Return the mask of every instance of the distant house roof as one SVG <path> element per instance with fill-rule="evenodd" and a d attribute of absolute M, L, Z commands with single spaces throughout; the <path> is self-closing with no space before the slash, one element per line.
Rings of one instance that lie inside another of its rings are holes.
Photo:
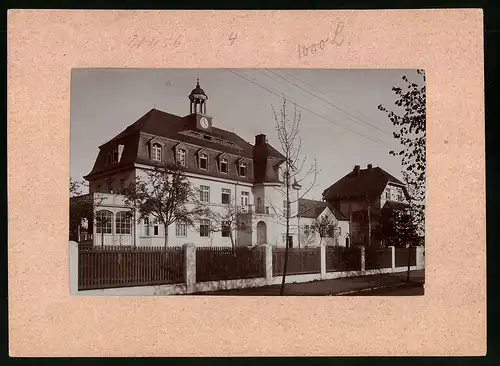
<path fill-rule="evenodd" d="M 299 204 L 299 213 L 300 217 L 309 218 L 316 218 L 326 209 L 324 208 L 329 208 L 330 210 L 337 220 L 345 221 L 349 219 L 343 215 L 340 211 L 330 204 L 326 202 L 307 199 L 299 199 L 298 206 Z"/>
<path fill-rule="evenodd" d="M 323 191 L 323 198 L 328 201 L 339 199 L 362 197 L 366 197 L 375 198 L 380 196 L 388 183 L 391 183 L 399 185 L 403 188 L 405 195 L 408 195 L 407 191 L 403 183 L 380 167 L 372 167 L 365 169 L 360 169 L 358 165 L 351 172 Z"/>
<path fill-rule="evenodd" d="M 386 209 L 390 209 L 398 211 L 399 210 L 401 210 L 409 206 L 408 205 L 408 204 L 403 202 L 393 201 L 388 201 L 390 200 L 386 201 L 382 208 L 382 210 Z"/>

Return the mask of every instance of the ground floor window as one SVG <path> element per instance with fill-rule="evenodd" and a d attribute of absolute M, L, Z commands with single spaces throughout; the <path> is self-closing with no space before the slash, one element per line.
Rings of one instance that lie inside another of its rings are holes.
<path fill-rule="evenodd" d="M 176 222 L 176 237 L 186 237 L 187 235 L 187 225 L 184 223 L 182 223 L 178 222 L 177 224 Z"/>
<path fill-rule="evenodd" d="M 116 218 L 116 234 L 130 234 L 131 232 L 131 222 L 130 213 L 128 212 L 122 211 L 117 213 Z"/>
<path fill-rule="evenodd" d="M 201 220 L 200 225 L 200 237 L 208 237 L 209 235 L 209 230 L 210 232 L 209 225 L 209 220 Z"/>
<path fill-rule="evenodd" d="M 222 223 L 222 227 L 221 229 L 222 237 L 230 237 L 230 233 L 231 229 L 230 230 L 230 225 L 229 221 L 225 221 L 223 222 Z"/>
<path fill-rule="evenodd" d="M 143 219 L 144 223 L 144 236 L 145 236 L 149 237 L 150 235 L 150 229 L 149 224 L 150 226 L 149 218 L 147 217 Z"/>
<path fill-rule="evenodd" d="M 97 212 L 96 225 L 96 233 L 111 234 L 112 232 L 112 223 L 113 215 L 111 211 L 106 210 L 102 210 Z"/>

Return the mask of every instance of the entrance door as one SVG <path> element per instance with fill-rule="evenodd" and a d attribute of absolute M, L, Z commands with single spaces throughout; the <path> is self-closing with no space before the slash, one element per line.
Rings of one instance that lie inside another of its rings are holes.
<path fill-rule="evenodd" d="M 267 244 L 267 230 L 265 222 L 261 221 L 260 220 L 257 224 L 257 243 L 258 245 L 262 245 Z"/>

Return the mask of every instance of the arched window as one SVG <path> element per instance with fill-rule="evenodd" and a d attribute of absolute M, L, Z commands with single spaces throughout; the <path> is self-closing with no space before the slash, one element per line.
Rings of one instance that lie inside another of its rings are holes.
<path fill-rule="evenodd" d="M 131 227 L 130 212 L 125 211 L 121 211 L 116 214 L 116 234 L 130 234 L 131 232 Z"/>
<path fill-rule="evenodd" d="M 199 159 L 199 165 L 200 169 L 208 170 L 208 155 L 204 153 L 201 153 Z"/>
<path fill-rule="evenodd" d="M 105 210 L 101 210 L 97 212 L 96 223 L 96 233 L 111 234 L 112 232 L 112 223 L 113 215 L 111 211 Z"/>
<path fill-rule="evenodd" d="M 150 227 L 150 222 L 148 217 L 145 217 L 143 221 L 144 225 L 144 236 L 150 237 L 150 232 L 149 225 Z"/>
<path fill-rule="evenodd" d="M 152 145 L 152 160 L 159 161 L 161 161 L 162 149 L 161 145 L 156 143 Z"/>
<path fill-rule="evenodd" d="M 178 149 L 177 152 L 177 162 L 182 166 L 186 166 L 186 151 L 183 149 Z"/>

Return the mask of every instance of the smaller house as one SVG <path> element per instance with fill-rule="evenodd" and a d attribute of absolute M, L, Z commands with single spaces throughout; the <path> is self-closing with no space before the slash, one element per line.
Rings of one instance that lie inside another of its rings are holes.
<path fill-rule="evenodd" d="M 302 247 L 313 247 L 322 245 L 349 246 L 349 222 L 348 218 L 332 205 L 326 202 L 306 199 L 299 199 L 299 205 L 300 235 L 299 242 Z"/>

